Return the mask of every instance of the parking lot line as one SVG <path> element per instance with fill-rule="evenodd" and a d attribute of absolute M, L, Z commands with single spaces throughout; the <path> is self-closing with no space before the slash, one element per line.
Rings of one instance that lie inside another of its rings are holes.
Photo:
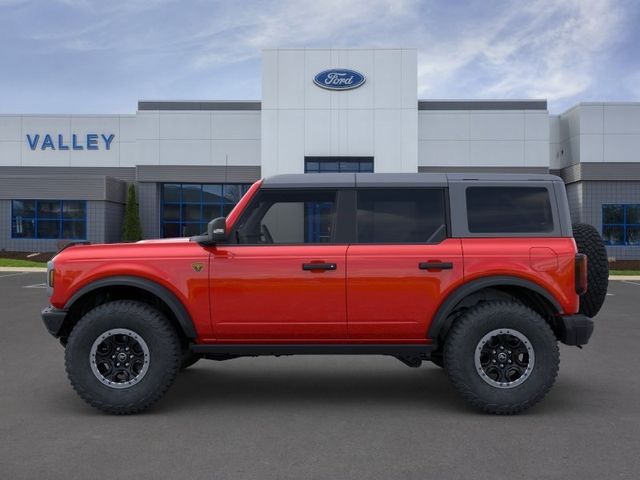
<path fill-rule="evenodd" d="M 631 284 L 635 285 L 640 286 L 640 283 L 638 282 L 631 281 L 625 280 L 623 280 L 623 283 Z"/>
<path fill-rule="evenodd" d="M 31 272 L 18 272 L 16 273 L 0 274 L 0 278 L 10 277 L 15 276 L 24 275 Z"/>

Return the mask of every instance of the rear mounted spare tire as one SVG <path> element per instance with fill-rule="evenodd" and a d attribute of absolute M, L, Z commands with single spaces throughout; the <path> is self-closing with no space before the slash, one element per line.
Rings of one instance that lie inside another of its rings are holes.
<path fill-rule="evenodd" d="M 573 234 L 579 252 L 587 255 L 587 292 L 580 297 L 580 305 L 579 312 L 590 317 L 594 317 L 600 310 L 605 300 L 608 286 L 608 279 L 609 273 L 607 253 L 604 243 L 597 229 L 591 225 L 578 223 L 573 225 Z"/>

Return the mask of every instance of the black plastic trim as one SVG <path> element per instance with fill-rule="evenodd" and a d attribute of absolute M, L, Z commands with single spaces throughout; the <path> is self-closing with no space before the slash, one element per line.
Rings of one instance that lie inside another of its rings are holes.
<path fill-rule="evenodd" d="M 306 271 L 323 270 L 336 270 L 337 268 L 337 264 L 335 263 L 303 263 L 302 266 L 302 270 Z"/>
<path fill-rule="evenodd" d="M 195 353 L 217 355 L 251 356 L 304 355 L 379 355 L 406 356 L 419 356 L 424 359 L 429 359 L 433 346 L 429 344 L 191 344 L 190 349 Z"/>
<path fill-rule="evenodd" d="M 474 280 L 459 287 L 447 297 L 438 309 L 434 317 L 428 332 L 428 338 L 437 340 L 442 333 L 446 333 L 450 326 L 452 320 L 448 318 L 450 314 L 458 303 L 468 296 L 479 290 L 490 287 L 505 286 L 514 286 L 526 288 L 541 295 L 551 304 L 558 314 L 563 313 L 562 307 L 554 296 L 544 288 L 530 281 L 518 277 L 508 276 L 492 276 Z"/>
<path fill-rule="evenodd" d="M 424 270 L 436 270 L 453 269 L 453 262 L 420 262 L 418 265 L 419 269 Z"/>
<path fill-rule="evenodd" d="M 197 336 L 191 317 L 182 303 L 172 292 L 163 286 L 153 281 L 139 277 L 129 276 L 115 276 L 104 278 L 91 283 L 77 291 L 69 300 L 65 306 L 65 310 L 69 310 L 75 302 L 85 295 L 97 289 L 112 286 L 127 286 L 136 287 L 146 291 L 156 296 L 166 303 L 176 318 L 185 336 L 190 339 L 195 339 Z"/>
<path fill-rule="evenodd" d="M 581 346 L 587 344 L 594 330 L 594 323 L 592 319 L 582 314 L 573 315 L 560 317 L 559 328 L 557 332 L 558 338 L 562 343 L 571 346 Z"/>
<path fill-rule="evenodd" d="M 61 310 L 50 306 L 45 308 L 41 312 L 41 316 L 44 324 L 48 331 L 53 337 L 58 338 L 64 324 L 67 314 L 67 310 Z"/>

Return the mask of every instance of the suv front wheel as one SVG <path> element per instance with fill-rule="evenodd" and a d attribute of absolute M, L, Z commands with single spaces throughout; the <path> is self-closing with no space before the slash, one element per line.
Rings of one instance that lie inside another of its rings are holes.
<path fill-rule="evenodd" d="M 482 303 L 468 310 L 453 326 L 446 340 L 444 350 L 444 364 L 452 384 L 472 406 L 488 413 L 512 414 L 521 412 L 532 406 L 543 398 L 553 385 L 559 368 L 559 349 L 553 331 L 541 316 L 524 305 L 517 302 L 501 302 Z"/>
<path fill-rule="evenodd" d="M 148 304 L 127 300 L 119 300 L 103 304 L 86 313 L 74 327 L 69 337 L 65 352 L 65 362 L 67 373 L 73 387 L 82 398 L 92 406 L 108 413 L 119 414 L 131 414 L 145 410 L 161 398 L 172 383 L 181 365 L 182 357 L 180 341 L 172 325 L 162 313 Z"/>

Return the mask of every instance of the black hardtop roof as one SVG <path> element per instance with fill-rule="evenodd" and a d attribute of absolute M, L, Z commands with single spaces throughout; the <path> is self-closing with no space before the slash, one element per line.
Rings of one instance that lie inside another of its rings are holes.
<path fill-rule="evenodd" d="M 551 174 L 507 173 L 483 173 L 471 172 L 469 173 L 319 173 L 297 174 L 282 174 L 268 177 L 263 180 L 262 188 L 332 188 L 369 187 L 446 187 L 450 182 L 496 181 L 513 182 L 534 181 L 563 182 L 560 178 Z"/>

